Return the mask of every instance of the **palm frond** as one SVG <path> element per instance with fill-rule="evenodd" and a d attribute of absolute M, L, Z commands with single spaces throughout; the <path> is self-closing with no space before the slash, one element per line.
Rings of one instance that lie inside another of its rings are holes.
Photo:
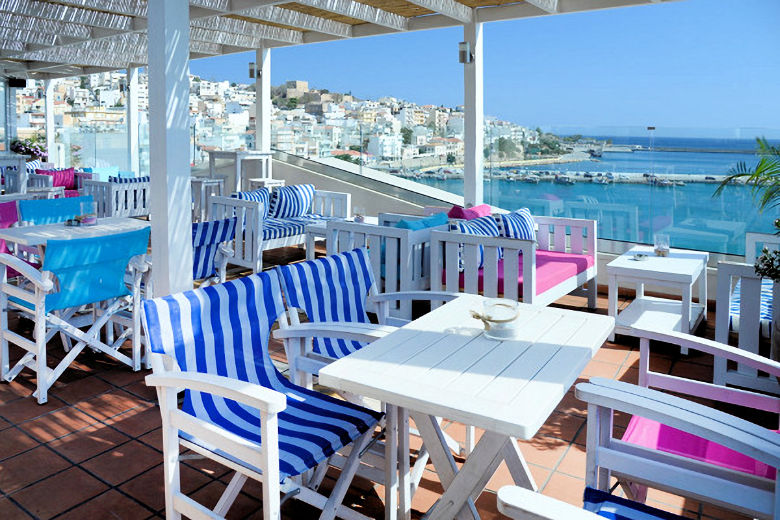
<path fill-rule="evenodd" d="M 757 153 L 759 159 L 755 166 L 751 168 L 745 162 L 741 162 L 731 169 L 728 176 L 723 180 L 713 193 L 713 197 L 720 196 L 727 185 L 737 180 L 744 180 L 745 184 L 751 185 L 752 194 L 758 205 L 759 211 L 780 205 L 780 147 L 772 145 L 764 138 L 757 138 Z"/>

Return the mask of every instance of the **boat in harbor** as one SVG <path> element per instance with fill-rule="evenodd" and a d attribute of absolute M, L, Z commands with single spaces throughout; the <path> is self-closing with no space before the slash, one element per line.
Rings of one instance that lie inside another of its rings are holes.
<path fill-rule="evenodd" d="M 540 180 L 539 176 L 533 175 L 528 175 L 522 178 L 523 182 L 534 184 L 538 184 Z"/>
<path fill-rule="evenodd" d="M 606 177 L 596 177 L 598 178 L 593 178 L 592 181 L 594 184 L 607 185 L 610 183 L 610 179 Z"/>
<path fill-rule="evenodd" d="M 555 180 L 554 178 L 554 183 L 559 184 L 568 185 L 572 185 L 576 183 L 568 176 L 566 175 L 556 175 Z"/>

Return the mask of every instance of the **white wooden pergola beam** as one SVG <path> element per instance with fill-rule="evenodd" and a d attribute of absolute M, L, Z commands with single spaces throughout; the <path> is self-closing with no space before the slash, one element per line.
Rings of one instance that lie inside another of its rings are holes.
<path fill-rule="evenodd" d="M 292 43 L 302 43 L 301 32 L 288 29 L 245 21 L 240 19 L 212 17 L 207 19 L 199 19 L 191 21 L 192 31 L 198 30 L 198 34 L 204 35 L 208 34 L 215 38 L 214 42 L 242 46 L 236 42 L 245 41 L 245 36 L 257 40 L 270 39 Z M 232 36 L 234 43 L 229 42 Z M 254 45 L 253 49 L 260 45 Z M 203 31 L 210 31 L 209 34 Z"/>
<path fill-rule="evenodd" d="M 418 6 L 435 12 L 462 23 L 468 23 L 472 21 L 473 17 L 472 8 L 453 0 L 406 0 L 411 3 Z"/>
<path fill-rule="evenodd" d="M 0 12 L 7 12 L 35 17 L 40 19 L 79 24 L 92 27 L 98 27 L 123 31 L 132 31 L 132 17 L 108 12 L 77 8 L 73 7 L 34 0 L 0 0 Z"/>
<path fill-rule="evenodd" d="M 407 30 L 408 18 L 393 13 L 351 0 L 295 0 L 295 3 L 312 7 L 322 10 L 364 21 L 378 26 L 385 27 L 399 31 Z"/>
<path fill-rule="evenodd" d="M 147 17 L 147 5 L 145 1 L 137 0 L 56 0 L 60 4 L 77 7 L 106 11 L 133 17 Z"/>
<path fill-rule="evenodd" d="M 49 20 L 42 20 L 38 18 L 5 12 L 0 14 L 0 26 L 13 29 L 17 29 L 25 31 L 42 33 L 75 38 L 86 39 L 92 35 L 89 27 L 83 25 Z"/>
<path fill-rule="evenodd" d="M 351 37 L 352 31 L 352 27 L 348 24 L 343 23 L 303 13 L 296 11 L 275 6 L 268 6 L 242 11 L 242 15 L 260 20 L 289 26 L 304 30 L 317 32 L 343 38 Z"/>

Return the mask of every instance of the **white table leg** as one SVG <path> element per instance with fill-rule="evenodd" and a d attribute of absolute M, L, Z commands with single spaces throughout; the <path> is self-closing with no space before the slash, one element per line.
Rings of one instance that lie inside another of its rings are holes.
<path fill-rule="evenodd" d="M 454 459 L 448 447 L 435 417 L 411 411 L 410 414 L 416 425 L 433 462 L 441 483 L 446 490 L 456 477 L 457 469 Z M 475 520 L 479 518 L 474 502 L 468 494 L 463 499 L 467 502 L 465 507 L 450 511 L 449 515 L 445 517 L 439 516 L 439 518 L 457 518 L 463 520 Z M 431 511 L 437 511 L 435 504 Z M 443 496 L 438 503 L 442 502 Z"/>
<path fill-rule="evenodd" d="M 241 189 L 241 160 L 236 156 L 235 165 L 235 191 L 240 193 Z"/>
<path fill-rule="evenodd" d="M 399 431 L 398 424 L 398 415 L 396 407 L 386 403 L 385 436 L 385 520 L 396 520 L 398 515 L 398 490 L 399 486 L 398 477 L 398 463 L 397 465 Z"/>
<path fill-rule="evenodd" d="M 703 269 L 698 281 L 699 285 L 699 303 L 704 306 L 703 318 L 702 316 L 703 321 L 707 321 L 707 300 L 708 296 L 707 291 L 707 266 L 705 260 L 704 264 Z"/>
<path fill-rule="evenodd" d="M 489 480 L 504 459 L 504 448 L 510 439 L 505 435 L 486 431 L 475 447 L 472 455 L 468 457 L 463 465 L 449 484 L 444 485 L 445 491 L 439 500 L 428 514 L 428 520 L 449 519 L 455 517 L 457 511 L 458 516 L 469 511 L 470 504 L 477 500 Z"/>
<path fill-rule="evenodd" d="M 315 234 L 306 230 L 305 235 L 305 250 L 306 260 L 311 260 L 315 259 Z"/>
<path fill-rule="evenodd" d="M 639 299 L 644 297 L 644 283 L 642 282 L 637 282 L 636 286 L 636 290 L 635 299 Z"/>
<path fill-rule="evenodd" d="M 509 438 L 506 442 L 503 448 L 503 455 L 510 473 L 516 485 L 535 491 L 538 490 L 529 468 L 520 450 L 516 438 Z"/>
<path fill-rule="evenodd" d="M 403 520 L 411 520 L 411 488 L 412 484 L 410 470 L 409 421 L 408 411 L 402 407 L 397 407 L 398 419 L 398 452 L 400 477 L 399 482 L 399 511 L 398 516 Z"/>
<path fill-rule="evenodd" d="M 614 275 L 608 275 L 608 315 L 612 317 L 617 317 L 618 299 L 618 290 L 617 277 Z M 614 341 L 615 337 L 614 331 L 609 337 L 609 341 Z"/>
<path fill-rule="evenodd" d="M 682 308 L 681 331 L 683 333 L 690 333 L 690 327 L 692 311 L 692 291 L 693 281 L 689 284 L 684 284 L 682 287 Z M 681 347 L 681 355 L 688 355 L 688 347 Z"/>

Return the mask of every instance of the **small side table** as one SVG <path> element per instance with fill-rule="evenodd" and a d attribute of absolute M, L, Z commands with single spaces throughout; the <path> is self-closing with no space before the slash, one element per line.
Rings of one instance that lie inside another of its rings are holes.
<path fill-rule="evenodd" d="M 249 187 L 249 191 L 254 190 L 264 188 L 262 187 L 272 188 L 285 186 L 285 179 L 259 178 L 248 178 Z"/>
<path fill-rule="evenodd" d="M 193 202 L 193 222 L 204 222 L 208 217 L 208 200 L 211 195 L 224 196 L 224 192 L 225 176 L 217 176 L 213 178 L 201 177 L 191 177 L 191 181 Z"/>
<path fill-rule="evenodd" d="M 672 249 L 667 257 L 656 257 L 651 246 L 635 246 L 607 265 L 608 287 L 608 314 L 615 318 L 615 334 L 630 334 L 632 327 L 642 327 L 691 333 L 706 317 L 707 290 L 706 267 L 709 256 L 707 252 Z M 645 284 L 666 287 L 679 290 L 682 296 L 682 301 L 645 296 L 644 291 Z M 621 283 L 636 284 L 636 298 L 622 311 L 618 313 L 618 288 Z M 692 303 L 693 286 L 698 283 L 698 303 Z M 646 260 L 635 260 L 634 255 L 641 252 L 647 255 Z M 614 332 L 609 339 L 614 340 Z M 687 348 L 681 353 L 686 354 Z"/>

